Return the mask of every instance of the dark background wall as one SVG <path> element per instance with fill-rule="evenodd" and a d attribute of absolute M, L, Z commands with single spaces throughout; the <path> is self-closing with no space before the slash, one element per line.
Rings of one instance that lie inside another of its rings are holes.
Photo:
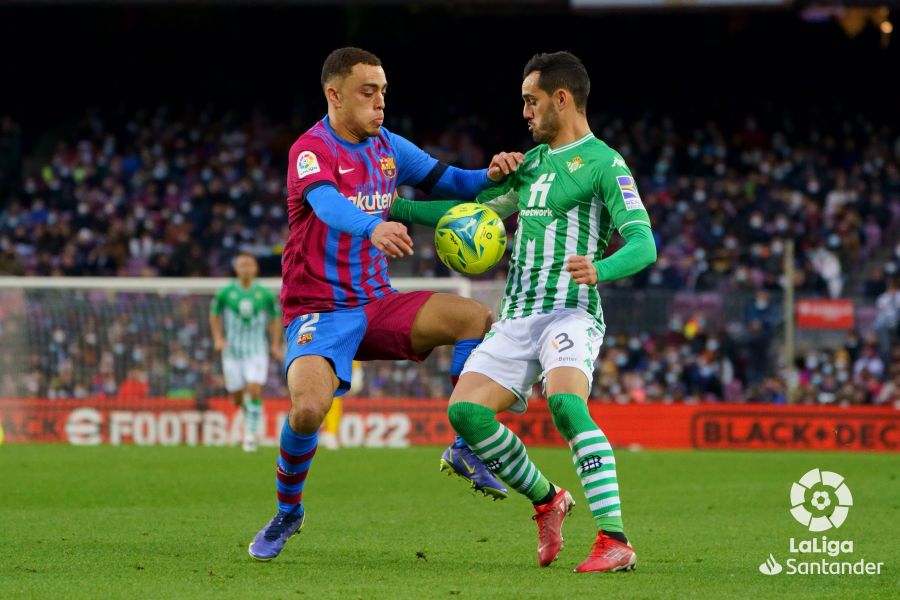
<path fill-rule="evenodd" d="M 353 44 L 375 51 L 384 60 L 390 84 L 387 115 L 414 114 L 417 127 L 458 115 L 477 115 L 500 129 L 521 128 L 519 88 L 522 66 L 534 52 L 568 49 L 582 57 L 594 79 L 590 111 L 628 116 L 646 111 L 663 112 L 687 119 L 722 118 L 750 111 L 759 113 L 789 107 L 816 119 L 816 106 L 865 112 L 882 121 L 897 121 L 900 43 L 882 47 L 880 35 L 872 26 L 851 40 L 836 23 L 806 23 L 790 11 L 762 12 L 574 14 L 562 8 L 485 9 L 387 6 L 334 9 L 270 5 L 255 7 L 170 6 L 166 7 L 0 7 L 0 113 L 12 113 L 29 132 L 51 128 L 91 106 L 110 107 L 210 101 L 230 108 L 261 107 L 276 118 L 325 110 L 317 83 L 322 60 L 334 47 Z"/>

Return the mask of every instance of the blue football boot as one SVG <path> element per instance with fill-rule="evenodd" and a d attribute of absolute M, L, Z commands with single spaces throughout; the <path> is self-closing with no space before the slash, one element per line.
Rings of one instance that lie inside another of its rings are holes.
<path fill-rule="evenodd" d="M 248 552 L 253 558 L 259 561 L 268 561 L 278 556 L 289 538 L 300 533 L 305 520 L 305 512 L 295 510 L 292 514 L 279 510 L 275 516 L 264 528 L 260 530 L 249 545 Z"/>
<path fill-rule="evenodd" d="M 468 447 L 459 439 L 455 443 L 446 449 L 443 453 L 440 460 L 440 471 L 447 471 L 449 475 L 455 475 L 470 482 L 471 488 L 497 500 L 508 498 L 508 492 L 506 488 Z"/>

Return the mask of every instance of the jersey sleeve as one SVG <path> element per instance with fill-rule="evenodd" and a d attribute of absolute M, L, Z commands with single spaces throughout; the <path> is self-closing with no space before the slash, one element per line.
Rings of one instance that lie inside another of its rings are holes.
<path fill-rule="evenodd" d="M 225 300 L 226 294 L 226 288 L 222 288 L 216 292 L 211 302 L 210 307 L 210 314 L 217 315 L 221 315 L 224 309 Z"/>
<path fill-rule="evenodd" d="M 333 153 L 324 142 L 314 137 L 303 138 L 297 141 L 291 149 L 289 155 L 289 163 L 287 183 L 288 197 L 295 199 L 305 199 L 307 194 L 314 189 L 326 185 L 332 185 L 337 187 L 335 172 L 336 159 Z"/>
<path fill-rule="evenodd" d="M 409 185 L 416 186 L 424 180 L 438 164 L 438 160 L 428 154 L 413 143 L 401 136 L 385 131 L 389 139 L 394 152 L 399 176 L 398 185 Z"/>
<path fill-rule="evenodd" d="M 518 211 L 519 199 L 516 187 L 516 174 L 513 173 L 501 181 L 484 190 L 476 196 L 476 201 L 489 207 L 497 213 L 503 220 Z"/>
<path fill-rule="evenodd" d="M 636 183 L 632 174 L 621 157 L 616 153 L 610 158 L 604 159 L 597 171 L 594 180 L 594 192 L 607 208 L 611 216 L 612 223 L 620 232 L 625 228 L 635 226 L 650 226 L 649 216 L 643 205 Z"/>

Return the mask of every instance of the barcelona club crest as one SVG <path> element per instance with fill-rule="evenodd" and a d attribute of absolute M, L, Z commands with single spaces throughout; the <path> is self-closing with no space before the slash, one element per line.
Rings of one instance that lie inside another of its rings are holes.
<path fill-rule="evenodd" d="M 396 174 L 397 169 L 396 168 L 394 157 L 390 156 L 386 157 L 380 157 L 380 167 L 383 174 L 388 178 L 393 178 Z"/>
<path fill-rule="evenodd" d="M 304 345 L 312 341 L 313 337 L 313 333 L 298 333 L 297 344 L 300 345 Z"/>

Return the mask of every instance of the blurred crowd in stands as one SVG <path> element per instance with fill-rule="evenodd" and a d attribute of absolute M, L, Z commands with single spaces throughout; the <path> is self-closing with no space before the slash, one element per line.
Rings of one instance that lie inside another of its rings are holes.
<path fill-rule="evenodd" d="M 900 242 L 900 132 L 854 115 L 825 115 L 816 126 L 799 123 L 797 115 L 781 114 L 776 119 L 747 116 L 734 125 L 721 122 L 682 125 L 669 118 L 647 116 L 627 121 L 599 115 L 592 124 L 594 133 L 620 151 L 636 175 L 660 248 L 658 263 L 635 277 L 605 286 L 612 289 L 757 295 L 757 313 L 716 327 L 700 318 L 675 319 L 667 328 L 621 336 L 611 321 L 596 373 L 593 395 L 621 402 L 750 400 L 770 402 L 861 404 L 900 402 L 900 354 L 896 348 L 900 308 Z M 285 160 L 290 143 L 317 118 L 311 114 L 281 123 L 261 113 L 239 114 L 164 108 L 88 114 L 67 129 L 25 139 L 20 127 L 11 117 L 0 117 L 0 275 L 227 276 L 231 257 L 240 250 L 258 255 L 263 273 L 277 274 L 287 225 L 284 208 Z M 103 327 L 91 328 L 76 311 L 28 316 L 29 334 L 42 341 L 28 354 L 26 393 L 55 397 L 133 393 L 201 395 L 220 388 L 218 357 L 213 355 L 199 305 L 153 313 L 145 326 L 128 318 L 141 311 L 112 312 Z M 768 296 L 777 297 L 783 288 L 784 258 L 787 240 L 795 240 L 795 282 L 799 296 L 852 297 L 872 305 L 873 319 L 860 331 L 812 352 L 800 348 L 795 379 L 790 381 L 773 357 L 781 323 Z M 442 348 L 424 365 L 380 363 L 368 367 L 364 395 L 444 396 L 448 393 L 450 352 Z M 460 120 L 439 131 L 417 131 L 411 118 L 398 117 L 387 124 L 443 161 L 468 168 L 484 167 L 495 149 L 482 143 L 484 125 Z M 413 229 L 417 255 L 393 264 L 393 275 L 433 277 L 449 274 L 434 257 L 429 230 Z M 283 393 L 277 369 L 273 366 L 270 393 Z M 74 320 L 87 335 L 75 337 L 67 320 Z M 484 277 L 505 278 L 505 264 Z M 526 148 L 518 139 L 502 149 Z"/>

